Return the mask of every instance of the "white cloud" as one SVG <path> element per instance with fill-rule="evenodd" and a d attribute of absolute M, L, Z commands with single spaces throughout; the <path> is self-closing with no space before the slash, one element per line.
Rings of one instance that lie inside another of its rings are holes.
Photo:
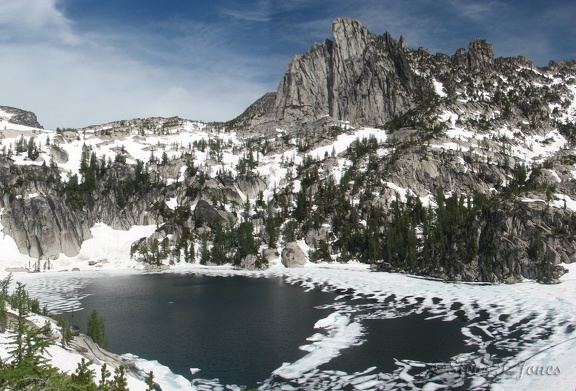
<path fill-rule="evenodd" d="M 64 44 L 78 44 L 79 41 L 72 31 L 71 24 L 57 8 L 57 0 L 13 0 L 11 1 L 0 1 L 0 23 L 1 41 L 52 41 Z"/>
<path fill-rule="evenodd" d="M 69 126 L 79 127 L 114 120 L 138 117 L 178 115 L 182 117 L 207 121 L 232 119 L 270 88 L 256 81 L 248 60 L 228 54 L 207 38 L 220 39 L 213 31 L 204 31 L 195 41 L 180 48 L 182 56 L 176 57 L 179 52 L 146 45 L 147 38 L 151 41 L 158 38 L 139 35 L 133 31 L 115 32 L 99 35 L 79 31 L 58 9 L 55 0 L 19 0 L 7 2 L 0 0 L 0 49 L 3 59 L 0 63 L 0 104 L 35 111 L 40 122 L 46 127 Z M 160 46 L 169 42 L 154 42 Z"/>
<path fill-rule="evenodd" d="M 471 1 L 465 2 L 458 0 L 451 0 L 450 3 L 456 12 L 463 17 L 483 23 L 490 23 L 498 11 L 506 11 L 510 12 L 510 9 L 505 9 L 508 8 L 505 4 L 499 1 Z"/>

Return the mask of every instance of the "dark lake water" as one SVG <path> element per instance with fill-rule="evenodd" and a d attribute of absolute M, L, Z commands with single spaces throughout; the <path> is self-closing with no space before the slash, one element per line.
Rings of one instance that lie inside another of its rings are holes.
<path fill-rule="evenodd" d="M 105 320 L 109 350 L 120 354 L 129 352 L 146 359 L 156 360 L 189 379 L 196 377 L 207 379 L 219 378 L 221 384 L 233 384 L 254 387 L 269 378 L 272 372 L 286 362 L 294 362 L 307 354 L 298 347 L 307 344 L 306 338 L 315 334 L 314 324 L 335 310 L 317 308 L 334 302 L 337 295 L 316 290 L 306 292 L 302 288 L 286 283 L 283 278 L 218 277 L 195 275 L 158 274 L 154 275 L 134 275 L 92 279 L 84 291 L 90 295 L 82 300 L 83 310 L 75 314 L 77 323 L 85 333 L 87 317 L 94 308 Z M 394 358 L 428 361 L 446 361 L 453 355 L 466 350 L 460 330 L 461 321 L 445 322 L 425 319 L 425 315 L 411 315 L 393 319 L 363 321 L 367 342 L 342 350 L 340 356 L 321 366 L 320 369 L 341 370 L 350 373 L 374 366 L 385 372 L 394 370 Z M 201 368 L 200 372 L 193 376 L 189 368 Z"/>

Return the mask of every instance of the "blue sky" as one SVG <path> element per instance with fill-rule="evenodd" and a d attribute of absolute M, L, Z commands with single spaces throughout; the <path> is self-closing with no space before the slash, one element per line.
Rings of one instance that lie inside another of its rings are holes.
<path fill-rule="evenodd" d="M 545 66 L 551 60 L 576 59 L 576 3 L 572 0 L 525 1 L 455 0 L 282 0 L 0 0 L 0 105 L 8 105 L 34 111 L 46 128 L 67 126 L 80 127 L 114 120 L 153 116 L 174 116 L 207 121 L 232 119 L 265 92 L 274 91 L 293 56 L 305 52 L 312 44 L 331 37 L 330 26 L 335 17 L 357 18 L 374 33 L 381 34 L 388 30 L 397 40 L 403 34 L 411 48 L 426 47 L 431 53 L 442 52 L 450 55 L 476 38 L 484 38 L 493 44 L 496 56 L 526 55 L 538 65 Z"/>

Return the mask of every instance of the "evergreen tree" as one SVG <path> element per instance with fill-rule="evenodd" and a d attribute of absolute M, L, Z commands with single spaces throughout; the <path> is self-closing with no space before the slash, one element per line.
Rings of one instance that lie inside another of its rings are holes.
<path fill-rule="evenodd" d="M 202 242 L 200 256 L 200 264 L 204 265 L 208 264 L 207 263 L 210 259 L 210 252 L 208 248 L 207 240 L 207 236 L 205 232 L 201 238 Z"/>
<path fill-rule="evenodd" d="M 146 381 L 147 387 L 148 387 L 146 391 L 154 391 L 155 389 L 154 376 L 153 371 L 150 371 L 148 377 L 147 376 Z"/>
<path fill-rule="evenodd" d="M 105 336 L 105 328 L 104 319 L 98 315 L 97 309 L 93 309 L 88 319 L 87 328 L 87 335 L 97 344 L 101 347 L 105 349 L 107 346 L 107 340 Z"/>
<path fill-rule="evenodd" d="M 27 146 L 27 155 L 30 160 L 35 160 L 37 159 L 39 155 L 39 151 L 37 146 L 35 142 L 35 137 L 31 137 L 28 141 Z"/>
<path fill-rule="evenodd" d="M 271 206 L 268 204 L 268 209 L 266 223 L 265 222 L 266 233 L 268 237 L 268 248 L 276 248 L 276 243 L 278 239 L 278 232 L 277 219 Z"/>
<path fill-rule="evenodd" d="M 113 380 L 112 386 L 111 388 L 115 391 L 129 391 L 126 376 L 126 369 L 124 365 L 120 365 L 120 366 L 116 368 L 115 373 Z"/>
<path fill-rule="evenodd" d="M 241 222 L 236 231 L 236 241 L 238 249 L 236 259 L 238 262 L 245 257 L 250 254 L 258 254 L 258 247 L 254 238 L 253 227 L 252 221 L 248 220 L 248 221 Z"/>
<path fill-rule="evenodd" d="M 61 342 L 62 346 L 66 346 L 72 339 L 72 333 L 66 319 L 62 314 L 58 318 L 58 325 L 61 329 L 62 336 L 62 340 Z"/>
<path fill-rule="evenodd" d="M 78 365 L 76 372 L 71 375 L 71 379 L 73 383 L 81 389 L 86 390 L 90 389 L 92 390 L 96 390 L 95 383 L 94 385 L 93 378 L 95 373 L 94 370 L 89 369 L 89 364 L 83 357 Z"/>

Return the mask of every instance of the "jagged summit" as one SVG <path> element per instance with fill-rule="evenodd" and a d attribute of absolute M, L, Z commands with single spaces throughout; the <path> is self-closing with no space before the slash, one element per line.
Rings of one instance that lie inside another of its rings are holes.
<path fill-rule="evenodd" d="M 405 56 L 405 42 L 400 43 L 394 40 L 389 33 L 379 37 L 372 33 L 358 21 L 347 19 L 337 19 L 332 26 L 333 40 L 326 40 L 321 44 L 316 44 L 304 55 L 295 57 L 291 63 L 277 90 L 274 112 L 275 119 L 289 123 L 316 120 L 324 116 L 329 116 L 337 120 L 346 120 L 366 124 L 384 124 L 395 114 L 410 108 L 414 103 L 414 95 L 423 93 L 426 88 L 417 79 Z"/>
<path fill-rule="evenodd" d="M 477 39 L 470 43 L 469 46 L 468 52 L 463 48 L 458 49 L 452 59 L 454 64 L 471 67 L 489 67 L 494 65 L 493 45 L 488 43 L 483 39 Z"/>
<path fill-rule="evenodd" d="M 431 68 L 442 68 L 446 70 L 454 68 L 493 70 L 497 67 L 512 63 L 532 67 L 534 66 L 526 57 L 495 59 L 492 45 L 483 39 L 477 39 L 470 43 L 468 48 L 459 48 L 452 57 L 444 54 L 430 55 L 426 49 L 410 50 L 405 37 L 395 40 L 389 32 L 379 36 L 371 32 L 357 20 L 338 18 L 332 24 L 332 40 L 327 39 L 322 43 L 316 43 L 304 54 L 295 56 L 291 62 L 275 93 L 268 93 L 233 122 L 246 127 L 258 125 L 280 124 L 285 127 L 312 123 L 328 116 L 336 121 L 348 121 L 359 125 L 382 126 L 395 117 L 401 115 L 414 107 L 434 91 L 434 86 L 429 77 L 420 70 L 423 62 L 430 62 Z"/>

